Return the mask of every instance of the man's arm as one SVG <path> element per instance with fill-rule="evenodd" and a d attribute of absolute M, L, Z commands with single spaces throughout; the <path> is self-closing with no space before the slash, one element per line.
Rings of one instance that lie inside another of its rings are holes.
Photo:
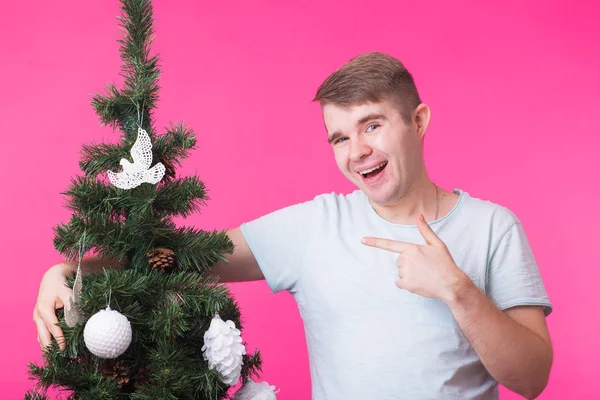
<path fill-rule="evenodd" d="M 499 383 L 529 399 L 533 399 L 540 395 L 547 384 L 553 357 L 552 346 L 542 308 L 535 306 L 526 306 L 514 307 L 502 312 L 467 278 L 454 295 L 444 300 L 451 310 L 462 331 L 473 347 L 487 370 Z"/>
<path fill-rule="evenodd" d="M 234 250 L 232 254 L 226 254 L 225 257 L 228 262 L 218 262 L 211 269 L 210 274 L 219 276 L 221 282 L 231 282 L 246 281 L 263 280 L 264 276 L 239 227 L 226 232 L 228 236 L 234 245 Z"/>
<path fill-rule="evenodd" d="M 426 242 L 422 245 L 386 239 L 369 237 L 362 239 L 365 245 L 399 253 L 397 262 L 399 278 L 395 284 L 400 288 L 430 298 L 439 298 L 448 305 L 463 332 L 479 356 L 489 373 L 500 383 L 512 390 L 530 399 L 537 397 L 546 386 L 553 357 L 551 345 L 544 315 L 540 307 L 531 306 L 510 308 L 503 314 L 455 263 L 446 245 L 434 232 L 420 215 L 417 222 L 419 230 Z"/>
<path fill-rule="evenodd" d="M 33 319 L 36 325 L 38 333 L 38 342 L 44 347 L 50 344 L 52 336 L 56 338 L 61 349 L 65 348 L 62 340 L 63 332 L 56 324 L 58 321 L 54 310 L 69 305 L 69 299 L 73 291 L 65 285 L 66 276 L 77 269 L 77 262 L 65 262 L 53 266 L 47 270 L 41 281 L 37 299 L 33 314 Z M 221 282 L 247 281 L 265 279 L 256 260 L 242 234 L 239 227 L 226 232 L 234 245 L 234 252 L 225 256 L 228 262 L 220 262 L 214 265 L 209 274 L 219 276 Z M 93 273 L 98 272 L 105 268 L 123 268 L 123 263 L 94 256 L 85 258 L 81 262 L 82 273 Z"/>
<path fill-rule="evenodd" d="M 234 245 L 234 250 L 232 254 L 225 254 L 226 262 L 217 262 L 207 274 L 219 276 L 221 282 L 231 282 L 260 280 L 264 279 L 262 272 L 242 233 L 240 227 L 226 231 L 227 235 Z M 120 263 L 114 260 L 103 259 L 99 257 L 88 257 L 83 260 L 81 265 L 83 273 L 92 273 L 97 272 L 105 268 L 122 268 L 125 263 Z M 76 262 L 69 262 L 60 264 L 55 266 L 63 271 L 65 276 L 70 272 L 76 270 L 77 266 Z"/>

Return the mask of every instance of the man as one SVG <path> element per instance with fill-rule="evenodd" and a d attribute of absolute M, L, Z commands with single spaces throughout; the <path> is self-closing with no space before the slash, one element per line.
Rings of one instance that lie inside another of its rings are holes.
<path fill-rule="evenodd" d="M 430 110 L 420 99 L 411 75 L 398 60 L 380 53 L 368 53 L 355 58 L 330 76 L 319 88 L 315 100 L 320 102 L 328 137 L 339 169 L 359 189 L 347 195 L 327 194 L 274 212 L 227 232 L 236 247 L 227 264 L 217 264 L 213 271 L 224 281 L 266 280 L 273 291 L 289 290 L 296 299 L 305 325 L 311 370 L 313 399 L 498 399 L 497 382 L 529 399 L 537 397 L 546 386 L 552 361 L 552 347 L 545 319 L 552 309 L 521 223 L 510 210 L 457 189 L 452 192 L 443 191 L 428 178 L 423 159 L 423 141 L 430 118 Z M 50 269 L 42 281 L 34 316 L 42 346 L 63 333 L 54 324 L 54 308 L 66 304 L 70 291 L 63 286 L 65 273 L 75 267 L 71 264 L 60 264 Z M 106 264 L 96 259 L 88 259 L 85 268 L 91 271 Z"/>

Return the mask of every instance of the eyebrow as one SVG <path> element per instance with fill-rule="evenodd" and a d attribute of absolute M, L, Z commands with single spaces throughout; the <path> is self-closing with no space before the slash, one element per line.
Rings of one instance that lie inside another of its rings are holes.
<path fill-rule="evenodd" d="M 359 126 L 365 124 L 365 123 L 373 120 L 380 119 L 387 120 L 387 119 L 383 114 L 379 113 L 371 113 L 359 119 L 356 125 Z M 341 136 L 343 136 L 342 132 L 337 131 L 332 134 L 332 135 L 328 137 L 328 143 L 331 144 Z"/>
<path fill-rule="evenodd" d="M 377 119 L 381 119 L 385 120 L 387 119 L 383 114 L 377 113 L 371 113 L 362 118 L 357 122 L 357 126 L 360 125 L 364 124 L 369 121 Z"/>

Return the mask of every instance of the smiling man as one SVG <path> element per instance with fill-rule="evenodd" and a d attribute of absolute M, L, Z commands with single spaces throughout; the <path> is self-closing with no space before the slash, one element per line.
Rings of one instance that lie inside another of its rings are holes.
<path fill-rule="evenodd" d="M 552 347 L 545 320 L 552 308 L 521 222 L 508 208 L 471 196 L 463 190 L 444 191 L 429 179 L 423 159 L 423 141 L 430 118 L 430 108 L 422 103 L 410 73 L 398 60 L 380 53 L 368 53 L 355 58 L 331 75 L 319 88 L 315 100 L 321 104 L 326 130 L 338 168 L 358 189 L 349 194 L 327 194 L 274 212 L 227 232 L 236 246 L 227 263 L 215 264 L 214 271 L 224 282 L 265 279 L 274 292 L 287 290 L 295 297 L 306 328 L 314 400 L 348 399 L 498 399 L 498 382 L 527 398 L 536 398 L 546 386 L 552 362 Z M 74 268 L 74 264 L 60 264 L 49 269 L 42 282 L 34 315 L 42 345 L 48 344 L 51 336 L 61 337 L 53 310 L 66 302 L 70 291 L 63 286 L 65 274 Z M 105 264 L 100 260 L 86 259 L 83 267 L 91 272 Z"/>

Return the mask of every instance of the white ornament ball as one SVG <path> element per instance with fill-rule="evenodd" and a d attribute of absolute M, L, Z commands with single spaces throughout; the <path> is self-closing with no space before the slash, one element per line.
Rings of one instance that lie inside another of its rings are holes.
<path fill-rule="evenodd" d="M 210 370 L 215 369 L 220 373 L 222 382 L 228 385 L 235 385 L 240 378 L 243 361 L 242 355 L 246 354 L 245 347 L 242 343 L 240 331 L 236 328 L 234 322 L 230 320 L 224 322 L 217 313 L 212 320 L 209 328 L 204 335 L 204 345 L 202 348 L 204 359 L 208 361 Z"/>
<path fill-rule="evenodd" d="M 255 382 L 251 379 L 247 379 L 249 380 L 234 394 L 233 400 L 276 400 L 276 393 L 280 390 L 275 390 L 275 386 L 271 386 L 266 382 Z"/>
<path fill-rule="evenodd" d="M 105 310 L 101 310 L 92 316 L 87 322 L 84 329 L 84 340 L 86 345 L 90 352 L 98 357 L 106 359 L 116 358 L 125 352 L 131 343 L 132 335 L 131 324 L 125 316 L 118 312 L 107 307 Z"/>

